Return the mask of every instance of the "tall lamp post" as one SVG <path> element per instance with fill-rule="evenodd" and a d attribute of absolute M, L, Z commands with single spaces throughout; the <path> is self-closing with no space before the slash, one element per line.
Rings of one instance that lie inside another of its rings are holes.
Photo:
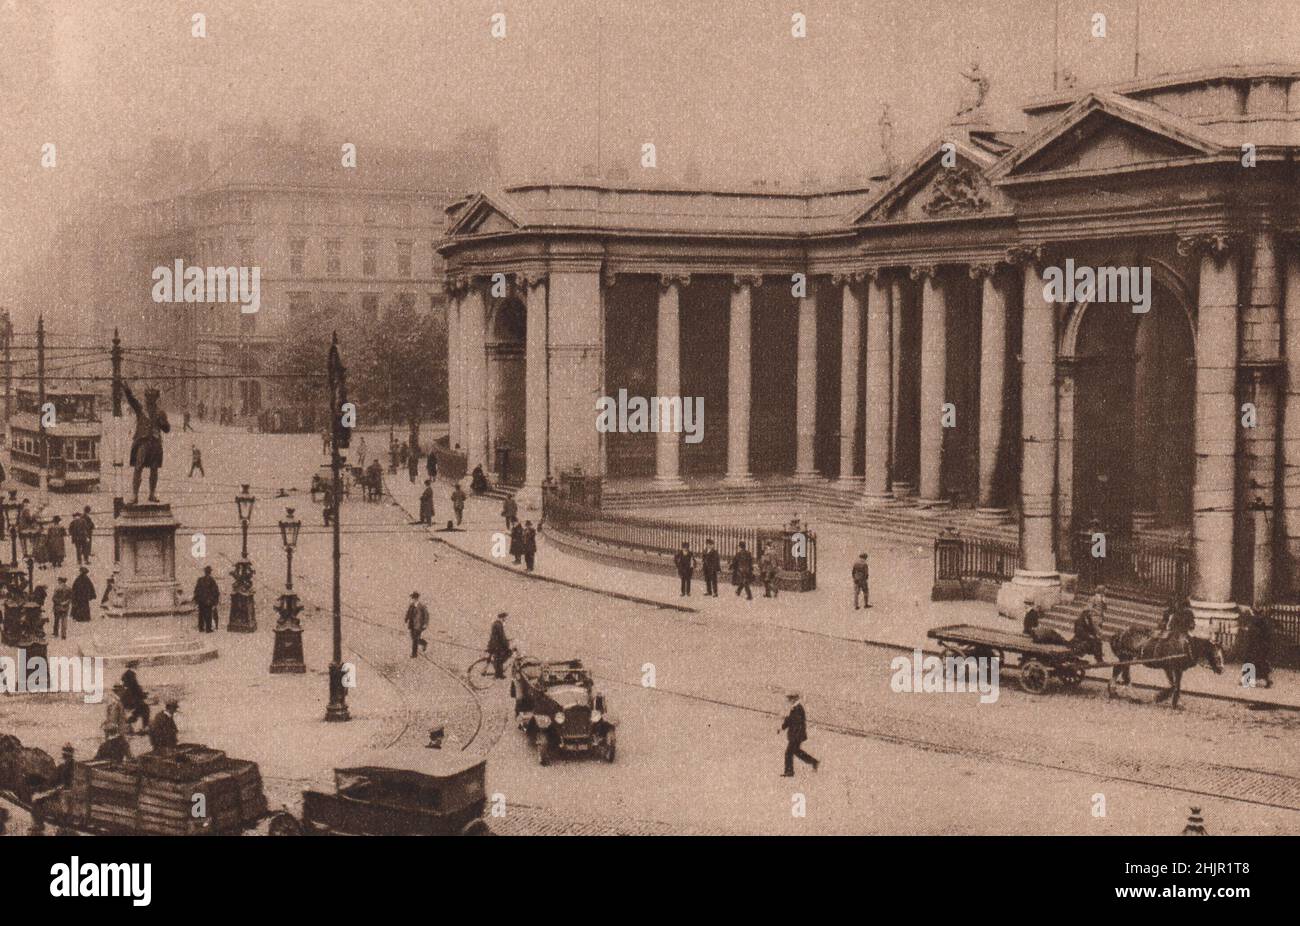
<path fill-rule="evenodd" d="M 0 571 L 3 575 L 3 623 L 0 627 L 0 641 L 7 645 L 18 645 L 24 618 L 22 591 L 26 584 L 24 572 L 18 565 L 17 550 L 17 519 L 21 504 L 17 499 L 17 490 L 10 490 L 9 497 L 0 501 L 0 518 L 11 539 L 12 551 L 12 563 L 0 565 Z"/>
<path fill-rule="evenodd" d="M 303 655 L 302 638 L 302 627 L 298 617 L 303 608 L 293 589 L 293 554 L 298 538 L 302 522 L 294 516 L 294 508 L 288 507 L 284 518 L 279 521 L 279 525 L 282 541 L 286 554 L 286 585 L 284 593 L 280 595 L 275 609 L 279 617 L 275 630 L 273 657 L 270 672 L 274 674 L 289 673 L 300 674 L 306 671 Z"/>
<path fill-rule="evenodd" d="M 255 572 L 248 557 L 248 530 L 256 498 L 250 493 L 248 484 L 243 484 L 241 493 L 235 499 L 241 524 L 242 538 L 241 557 L 232 570 L 233 581 L 230 612 L 227 627 L 228 632 L 251 633 L 256 631 L 255 604 L 252 579 Z"/>
<path fill-rule="evenodd" d="M 330 451 L 331 459 L 333 512 L 332 525 L 332 561 L 333 571 L 332 594 L 332 658 L 329 670 L 329 687 L 330 697 L 325 719 L 329 722 L 341 722 L 350 720 L 342 659 L 341 601 L 341 537 L 340 526 L 342 506 L 341 468 L 342 464 L 340 450 L 350 444 L 350 429 L 343 424 L 342 417 L 347 400 L 346 383 L 346 372 L 341 362 L 336 333 L 334 333 L 328 357 L 328 374 L 332 415 Z"/>

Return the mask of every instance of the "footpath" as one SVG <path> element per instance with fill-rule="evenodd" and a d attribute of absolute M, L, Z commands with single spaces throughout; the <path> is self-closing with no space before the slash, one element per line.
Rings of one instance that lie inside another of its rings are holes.
<path fill-rule="evenodd" d="M 577 556 L 548 542 L 544 531 L 539 534 L 535 571 L 530 574 L 509 555 L 499 556 L 501 536 L 506 534 L 500 499 L 471 497 L 466 502 L 464 521 L 459 531 L 431 530 L 432 538 L 497 568 L 625 600 L 742 623 L 753 623 L 908 652 L 938 653 L 937 645 L 925 635 L 929 629 L 954 623 L 1018 630 L 1016 623 L 998 615 L 994 604 L 978 601 L 930 602 L 929 597 L 933 573 L 932 548 L 885 536 L 872 536 L 846 525 L 812 522 L 818 545 L 818 589 L 808 593 L 785 592 L 768 600 L 757 585 L 753 602 L 737 597 L 724 563 L 718 598 L 704 597 L 704 581 L 697 571 L 689 597 L 680 596 L 677 576 L 639 571 Z M 1273 688 L 1242 687 L 1239 666 L 1230 663 L 1219 676 L 1204 666 L 1183 675 L 1182 694 L 1236 701 L 1261 709 L 1300 709 L 1300 680 L 1293 670 L 1273 669 Z M 871 572 L 871 608 L 854 610 L 850 567 L 860 552 L 868 552 Z M 386 488 L 404 511 L 415 521 L 424 475 L 414 483 L 400 477 L 388 477 Z M 441 479 L 434 485 L 435 528 L 453 518 L 450 483 Z M 1165 674 L 1156 668 L 1133 667 L 1134 688 L 1165 688 Z M 690 507 L 672 508 L 672 517 L 686 521 L 700 514 Z M 777 527 L 779 520 L 769 513 L 758 517 Z M 1094 671 L 1089 677 L 1100 681 L 1104 674 Z M 713 522 L 714 511 L 701 518 Z M 520 511 L 521 521 L 531 513 Z"/>

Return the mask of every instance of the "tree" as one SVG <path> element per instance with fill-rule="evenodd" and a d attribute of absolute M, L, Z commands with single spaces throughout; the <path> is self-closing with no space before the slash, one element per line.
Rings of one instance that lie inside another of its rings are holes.
<path fill-rule="evenodd" d="M 375 410 L 373 418 L 405 423 L 413 431 L 425 418 L 442 419 L 447 411 L 446 319 L 439 312 L 421 312 L 413 305 L 395 301 L 387 306 L 378 322 L 363 319 L 352 329 L 367 331 L 367 336 L 348 346 L 344 359 L 359 407 Z"/>

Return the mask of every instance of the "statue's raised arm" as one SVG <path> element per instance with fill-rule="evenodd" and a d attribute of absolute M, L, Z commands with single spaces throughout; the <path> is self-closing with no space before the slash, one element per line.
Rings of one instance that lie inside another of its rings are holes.
<path fill-rule="evenodd" d="M 162 434 L 170 431 L 170 424 L 165 413 L 159 406 L 160 391 L 153 387 L 145 389 L 143 405 L 136 399 L 126 382 L 121 380 L 122 389 L 136 417 L 135 427 L 130 454 L 130 462 L 133 468 L 133 498 L 131 504 L 137 505 L 143 468 L 150 470 L 149 501 L 157 502 L 156 492 L 159 470 L 163 461 Z"/>

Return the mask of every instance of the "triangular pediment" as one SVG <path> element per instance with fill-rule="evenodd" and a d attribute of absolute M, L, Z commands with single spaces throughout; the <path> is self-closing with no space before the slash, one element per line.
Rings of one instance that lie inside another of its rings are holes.
<path fill-rule="evenodd" d="M 883 189 L 854 220 L 854 224 L 867 224 L 880 222 L 919 221 L 978 215 L 992 210 L 999 204 L 999 195 L 985 176 L 985 170 L 993 160 L 987 153 L 960 142 L 937 141 L 899 174 L 898 178 Z"/>
<path fill-rule="evenodd" d="M 1089 94 L 1066 111 L 1060 118 L 1003 158 L 989 173 L 992 179 L 1015 178 L 1071 172 L 1088 173 L 1114 171 L 1169 161 L 1218 155 L 1228 149 L 1208 129 L 1158 107 L 1114 95 Z"/>
<path fill-rule="evenodd" d="M 451 236 L 478 234 L 487 234 L 517 230 L 521 225 L 506 208 L 485 193 L 478 193 L 466 203 L 449 232 Z"/>

